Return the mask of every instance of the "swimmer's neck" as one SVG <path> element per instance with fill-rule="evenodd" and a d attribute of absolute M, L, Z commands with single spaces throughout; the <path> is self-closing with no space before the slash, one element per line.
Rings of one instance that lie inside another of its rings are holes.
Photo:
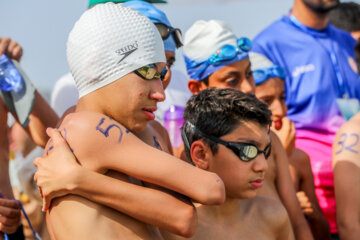
<path fill-rule="evenodd" d="M 97 102 L 99 101 L 94 99 L 95 98 L 90 98 L 86 96 L 81 98 L 80 98 L 77 103 L 75 112 L 86 111 L 91 111 L 101 113 L 105 115 L 105 109 L 103 109 L 101 105 Z"/>
<path fill-rule="evenodd" d="M 230 198 L 227 197 L 226 201 L 223 204 L 219 205 L 213 205 L 211 206 L 207 205 L 203 205 L 201 206 L 201 210 L 207 216 L 209 220 L 213 220 L 217 222 L 221 221 L 225 223 L 233 222 L 237 222 L 241 213 L 241 201 L 240 199 Z"/>

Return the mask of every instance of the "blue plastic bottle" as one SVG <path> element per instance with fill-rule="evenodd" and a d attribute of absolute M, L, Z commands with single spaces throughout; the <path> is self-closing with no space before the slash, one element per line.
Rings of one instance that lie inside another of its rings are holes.
<path fill-rule="evenodd" d="M 22 76 L 16 68 L 10 59 L 4 54 L 3 54 L 0 59 L 0 89 L 4 91 L 10 91 L 14 90 L 16 92 L 20 92 L 23 85 L 24 80 L 23 80 Z"/>

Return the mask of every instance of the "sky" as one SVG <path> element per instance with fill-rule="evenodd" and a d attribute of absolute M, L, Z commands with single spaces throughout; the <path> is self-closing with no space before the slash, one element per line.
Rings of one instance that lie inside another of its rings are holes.
<path fill-rule="evenodd" d="M 38 0 L 34 1 L 16 0 L 1 0 L 0 5 L 0 37 L 10 37 L 22 45 L 24 52 L 21 62 L 22 66 L 41 93 L 48 97 L 56 80 L 69 71 L 66 59 L 66 42 L 69 33 L 76 21 L 87 8 L 88 0 L 64 0 L 60 1 Z M 293 0 L 168 0 L 168 4 L 157 4 L 155 5 L 166 13 L 172 25 L 181 29 L 183 33 L 197 20 L 204 20 L 217 19 L 226 21 L 231 25 L 235 34 L 239 37 L 247 37 L 252 38 L 273 21 L 288 13 L 292 5 Z M 177 61 L 173 68 L 186 72 L 181 50 L 176 53 Z M 360 4 L 360 0 L 355 1 Z"/>

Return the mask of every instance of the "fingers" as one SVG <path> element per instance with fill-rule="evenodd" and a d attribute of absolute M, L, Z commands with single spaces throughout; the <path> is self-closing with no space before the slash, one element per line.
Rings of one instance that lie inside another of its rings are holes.
<path fill-rule="evenodd" d="M 4 199 L 0 199 L 0 231 L 8 233 L 14 233 L 17 229 L 20 221 L 21 215 L 20 205 L 18 201 L 14 200 Z"/>
<path fill-rule="evenodd" d="M 54 145 L 65 144 L 66 144 L 66 142 L 62 136 L 60 131 L 57 129 L 51 128 L 47 128 L 46 132 L 48 136 L 52 139 Z"/>
<path fill-rule="evenodd" d="M 14 200 L 7 199 L 1 198 L 0 199 L 0 207 L 3 207 L 15 209 L 20 209 L 20 205 L 18 201 Z M 0 214 L 4 214 L 1 212 L 0 210 Z"/>
<path fill-rule="evenodd" d="M 314 211 L 312 207 L 312 203 L 309 200 L 305 192 L 301 191 L 296 193 L 300 206 L 302 210 L 305 215 L 309 215 L 313 214 Z"/>
<path fill-rule="evenodd" d="M 10 234 L 15 233 L 18 227 L 19 227 L 19 223 L 14 224 L 10 225 L 7 225 L 0 222 L 0 231 L 5 233 Z"/>
<path fill-rule="evenodd" d="M 20 61 L 20 60 L 22 56 L 22 48 L 18 43 L 14 41 L 10 41 L 8 48 L 6 52 L 8 56 L 9 57 L 18 61 Z"/>
<path fill-rule="evenodd" d="M 11 41 L 11 39 L 7 37 L 3 38 L 0 38 L 0 55 L 2 55 L 2 54 L 6 53 L 6 51 Z"/>
<path fill-rule="evenodd" d="M 0 55 L 2 55 L 4 53 L 10 58 L 20 61 L 23 52 L 22 48 L 18 43 L 14 41 L 9 38 L 0 38 Z"/>

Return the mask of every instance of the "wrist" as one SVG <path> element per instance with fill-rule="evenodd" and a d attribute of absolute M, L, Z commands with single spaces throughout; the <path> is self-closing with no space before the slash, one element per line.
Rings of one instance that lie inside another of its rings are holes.
<path fill-rule="evenodd" d="M 86 169 L 80 166 L 75 166 L 71 174 L 71 180 L 68 184 L 66 188 L 67 190 L 68 191 L 75 194 L 81 191 L 81 187 L 83 182 L 87 175 L 86 174 Z"/>

